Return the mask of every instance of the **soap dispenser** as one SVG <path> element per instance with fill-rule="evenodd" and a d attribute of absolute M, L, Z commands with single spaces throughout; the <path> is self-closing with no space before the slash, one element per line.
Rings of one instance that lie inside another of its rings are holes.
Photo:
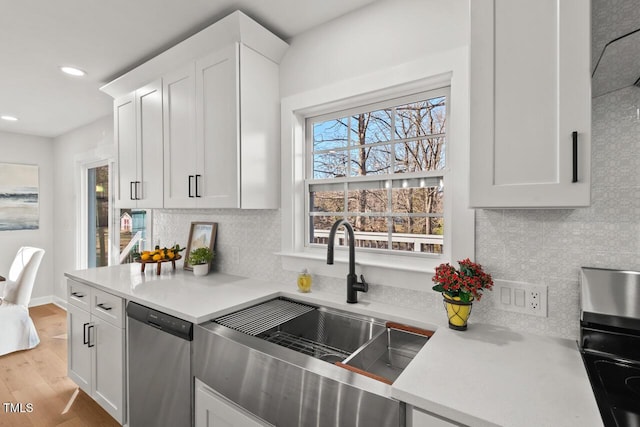
<path fill-rule="evenodd" d="M 311 291 L 312 278 L 307 269 L 304 269 L 299 273 L 297 281 L 298 288 L 300 292 L 307 293 Z"/>

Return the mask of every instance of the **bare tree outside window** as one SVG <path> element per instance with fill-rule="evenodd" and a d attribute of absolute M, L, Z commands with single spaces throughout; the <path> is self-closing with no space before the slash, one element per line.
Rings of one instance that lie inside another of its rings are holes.
<path fill-rule="evenodd" d="M 307 123 L 311 128 L 312 170 L 308 177 L 309 199 L 309 243 L 325 244 L 331 224 L 339 218 L 345 218 L 351 222 L 356 232 L 356 243 L 359 247 L 426 253 L 441 253 L 444 230 L 443 215 L 443 183 L 446 160 L 446 94 L 388 106 L 327 118 L 309 119 Z"/>

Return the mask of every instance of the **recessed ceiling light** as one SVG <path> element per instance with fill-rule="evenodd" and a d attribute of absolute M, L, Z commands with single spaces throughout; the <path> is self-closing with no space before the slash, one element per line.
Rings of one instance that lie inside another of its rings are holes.
<path fill-rule="evenodd" d="M 7 115 L 2 115 L 1 117 L 0 115 L 0 119 L 7 121 L 17 121 L 18 119 L 16 117 Z"/>
<path fill-rule="evenodd" d="M 59 68 L 61 69 L 61 71 L 69 75 L 77 77 L 81 77 L 86 75 L 86 72 L 80 69 L 73 67 L 67 66 L 63 66 Z"/>

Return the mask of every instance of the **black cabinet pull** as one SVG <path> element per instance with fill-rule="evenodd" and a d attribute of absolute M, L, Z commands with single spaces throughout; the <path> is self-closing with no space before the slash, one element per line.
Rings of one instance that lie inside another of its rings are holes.
<path fill-rule="evenodd" d="M 189 175 L 188 178 L 188 197 L 192 198 L 194 197 L 192 193 L 192 180 L 194 177 L 194 175 Z"/>
<path fill-rule="evenodd" d="M 134 196 L 134 192 L 133 188 L 136 182 L 132 181 L 130 183 L 130 200 L 135 200 Z"/>
<path fill-rule="evenodd" d="M 89 348 L 96 346 L 94 345 L 96 344 L 91 344 L 91 329 L 94 329 L 95 325 L 91 325 L 87 328 L 88 334 L 88 343 L 87 343 Z"/>
<path fill-rule="evenodd" d="M 195 175 L 195 196 L 197 197 L 201 197 L 201 196 L 198 189 L 198 184 L 199 180 L 201 177 L 201 175 L 197 175 L 199 174 Z"/>
<path fill-rule="evenodd" d="M 113 308 L 105 305 L 103 304 L 105 303 L 100 303 L 96 305 L 98 306 L 96 307 L 98 307 L 106 311 L 108 311 L 112 309 Z"/>
<path fill-rule="evenodd" d="M 81 293 L 77 292 L 72 292 L 71 295 L 77 298 L 84 298 L 85 295 Z"/>
<path fill-rule="evenodd" d="M 140 200 L 139 191 L 139 187 L 140 181 L 134 181 L 135 185 L 135 200 Z"/>
<path fill-rule="evenodd" d="M 88 344 L 87 331 L 87 325 L 89 325 L 89 323 L 88 322 L 83 324 L 83 344 Z"/>
<path fill-rule="evenodd" d="M 578 132 L 573 130 L 572 134 L 572 138 L 573 150 L 572 154 L 573 170 L 572 183 L 574 183 L 578 182 Z"/>

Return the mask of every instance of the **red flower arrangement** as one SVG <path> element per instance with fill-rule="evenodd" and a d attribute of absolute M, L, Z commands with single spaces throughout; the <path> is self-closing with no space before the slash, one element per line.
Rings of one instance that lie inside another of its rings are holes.
<path fill-rule="evenodd" d="M 474 299 L 481 300 L 483 290 L 491 290 L 493 285 L 493 281 L 491 276 L 482 270 L 482 266 L 471 261 L 469 258 L 457 262 L 461 265 L 459 270 L 447 263 L 442 264 L 436 267 L 432 281 L 437 284 L 431 288 L 435 291 L 440 292 L 452 298 L 458 297 L 461 302 L 470 302 Z"/>

